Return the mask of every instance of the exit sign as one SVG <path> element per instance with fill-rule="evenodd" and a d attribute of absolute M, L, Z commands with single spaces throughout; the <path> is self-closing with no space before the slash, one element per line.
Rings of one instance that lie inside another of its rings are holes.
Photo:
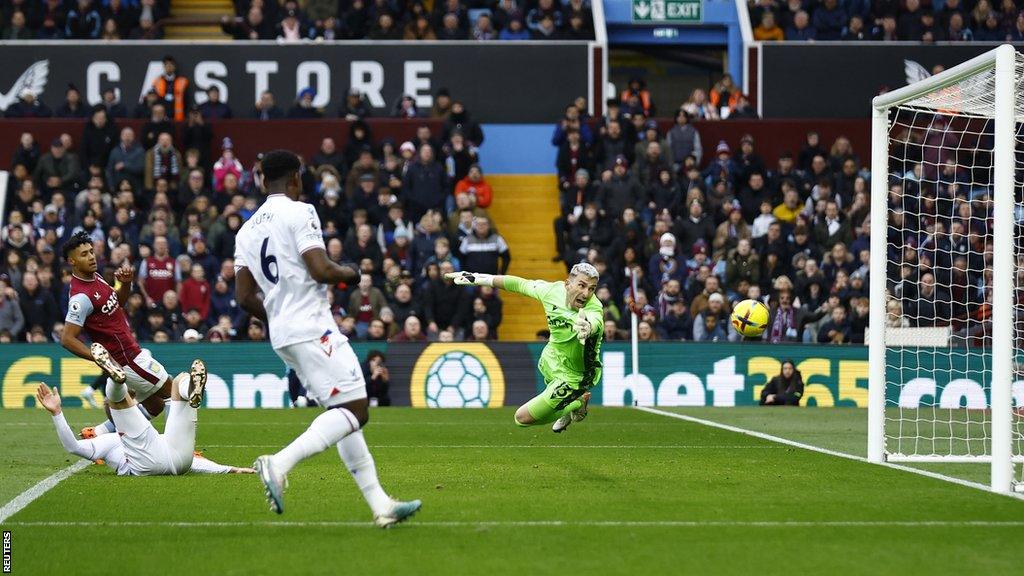
<path fill-rule="evenodd" d="M 700 24 L 703 20 L 702 0 L 632 0 L 632 22 L 637 23 L 650 23 L 654 24 L 663 23 Z"/>

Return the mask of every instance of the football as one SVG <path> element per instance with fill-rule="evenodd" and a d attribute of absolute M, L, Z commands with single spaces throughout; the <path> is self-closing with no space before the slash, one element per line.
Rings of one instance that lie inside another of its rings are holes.
<path fill-rule="evenodd" d="M 746 338 L 756 338 L 761 336 L 767 327 L 770 320 L 770 312 L 766 305 L 759 301 L 751 299 L 747 299 L 737 304 L 733 309 L 731 317 L 731 322 L 734 329 L 741 335 Z"/>

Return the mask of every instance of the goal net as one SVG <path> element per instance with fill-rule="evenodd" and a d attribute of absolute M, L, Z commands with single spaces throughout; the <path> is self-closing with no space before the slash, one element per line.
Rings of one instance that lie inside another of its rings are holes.
<path fill-rule="evenodd" d="M 1007 45 L 921 82 L 874 99 L 872 180 L 871 353 L 869 456 L 874 461 L 976 463 L 991 464 L 991 489 L 1005 493 L 1024 486 L 1024 410 L 1024 258 L 1024 133 L 1021 128 L 1024 117 L 1024 58 Z"/>

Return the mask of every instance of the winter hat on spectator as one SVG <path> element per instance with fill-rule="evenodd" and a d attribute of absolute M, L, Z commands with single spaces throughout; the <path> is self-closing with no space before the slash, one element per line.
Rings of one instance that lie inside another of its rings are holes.
<path fill-rule="evenodd" d="M 57 214 L 58 212 L 58 208 L 53 204 L 47 204 L 44 208 L 44 213 Z"/>
<path fill-rule="evenodd" d="M 222 150 L 232 150 L 233 148 L 233 142 L 231 138 L 229 137 L 224 137 L 222 140 Z"/>
<path fill-rule="evenodd" d="M 728 144 L 725 140 L 720 140 L 716 148 L 716 154 L 731 154 L 731 150 Z"/>
<path fill-rule="evenodd" d="M 416 148 L 414 144 L 410 141 L 406 141 L 401 144 L 399 148 L 399 152 L 402 153 L 407 151 L 411 152 L 415 152 Z"/>
<path fill-rule="evenodd" d="M 394 235 L 394 239 L 403 238 L 409 239 L 410 235 L 407 229 L 403 227 L 400 227 L 395 230 Z"/>
<path fill-rule="evenodd" d="M 724 303 L 724 298 L 721 293 L 716 292 L 711 294 L 708 298 L 708 303 L 717 301 L 721 303 Z"/>
<path fill-rule="evenodd" d="M 58 137 L 54 139 L 51 143 L 51 147 L 56 148 L 64 148 L 64 144 L 62 139 Z"/>
<path fill-rule="evenodd" d="M 622 154 L 620 154 L 615 157 L 614 164 L 617 166 L 622 166 L 628 168 L 629 164 L 627 157 Z"/>
<path fill-rule="evenodd" d="M 583 168 L 579 168 L 576 172 L 576 176 L 582 175 L 589 178 L 590 174 L 589 171 Z"/>
<path fill-rule="evenodd" d="M 308 87 L 301 90 L 298 94 L 298 100 L 304 99 L 307 95 L 311 98 L 315 98 L 316 94 L 316 90 L 310 87 Z"/>
<path fill-rule="evenodd" d="M 192 328 L 185 330 L 182 336 L 182 340 L 186 342 L 193 342 L 198 341 L 202 339 L 202 335 L 196 330 Z"/>
<path fill-rule="evenodd" d="M 706 242 L 701 239 L 693 244 L 691 251 L 692 255 L 695 256 L 701 254 L 708 255 L 708 248 Z"/>

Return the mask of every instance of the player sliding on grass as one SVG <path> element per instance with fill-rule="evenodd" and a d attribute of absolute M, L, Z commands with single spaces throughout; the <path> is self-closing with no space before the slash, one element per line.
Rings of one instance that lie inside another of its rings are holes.
<path fill-rule="evenodd" d="M 491 286 L 528 296 L 542 302 L 551 336 L 539 360 L 539 369 L 545 380 L 546 389 L 517 410 L 515 414 L 515 422 L 521 426 L 543 425 L 553 421 L 552 430 L 557 433 L 562 432 L 573 422 L 578 422 L 586 418 L 591 389 L 601 378 L 600 348 L 603 337 L 603 308 L 599 300 L 594 296 L 599 276 L 596 268 L 586 262 L 574 265 L 565 282 L 548 282 L 541 280 L 527 280 L 514 276 L 492 275 L 468 272 L 449 273 L 445 276 L 459 285 Z"/>
<path fill-rule="evenodd" d="M 121 476 L 181 475 L 190 472 L 215 474 L 234 473 L 254 473 L 253 469 L 225 466 L 194 454 L 197 408 L 201 403 L 206 381 L 206 369 L 201 360 L 194 360 L 189 374 L 180 374 L 174 381 L 164 434 L 160 435 L 138 409 L 125 384 L 125 372 L 110 360 L 108 355 L 101 345 L 93 344 L 92 353 L 103 360 L 112 376 L 105 391 L 111 407 L 111 415 L 120 433 L 102 435 L 86 440 L 76 440 L 64 416 L 58 391 L 40 382 L 36 392 L 36 402 L 51 413 L 58 437 L 67 452 L 88 460 L 101 461 Z"/>
<path fill-rule="evenodd" d="M 103 348 L 122 369 L 128 388 L 134 395 L 144 416 L 151 420 L 163 411 L 165 400 L 172 397 L 172 381 L 163 366 L 154 360 L 150 352 L 141 348 L 132 333 L 127 316 L 121 305 L 131 293 L 134 271 L 126 261 L 114 274 L 120 285 L 116 292 L 97 272 L 97 262 L 91 236 L 84 232 L 78 232 L 63 245 L 63 256 L 72 268 L 69 304 L 61 341 L 63 347 L 77 356 L 96 363 L 111 375 L 79 337 L 83 329 L 93 342 L 102 344 Z M 86 439 L 116 431 L 114 421 L 108 420 L 102 424 L 82 429 L 82 437 Z"/>
<path fill-rule="evenodd" d="M 283 513 L 283 493 L 288 472 L 299 462 L 334 446 L 368 502 L 377 525 L 385 528 L 406 520 L 422 506 L 419 500 L 400 502 L 389 497 L 380 486 L 375 465 L 361 430 L 368 420 L 368 402 L 362 368 L 346 337 L 337 329 L 327 298 L 327 286 L 342 283 L 355 284 L 359 277 L 357 270 L 340 266 L 328 259 L 317 213 L 313 206 L 297 201 L 302 189 L 299 158 L 293 152 L 278 150 L 265 154 L 262 161 L 263 185 L 268 194 L 266 201 L 238 232 L 236 240 L 236 298 L 243 308 L 269 325 L 271 344 L 283 361 L 294 369 L 311 397 L 326 408 L 302 435 L 276 454 L 260 456 L 254 465 L 263 483 L 273 512 Z"/>

